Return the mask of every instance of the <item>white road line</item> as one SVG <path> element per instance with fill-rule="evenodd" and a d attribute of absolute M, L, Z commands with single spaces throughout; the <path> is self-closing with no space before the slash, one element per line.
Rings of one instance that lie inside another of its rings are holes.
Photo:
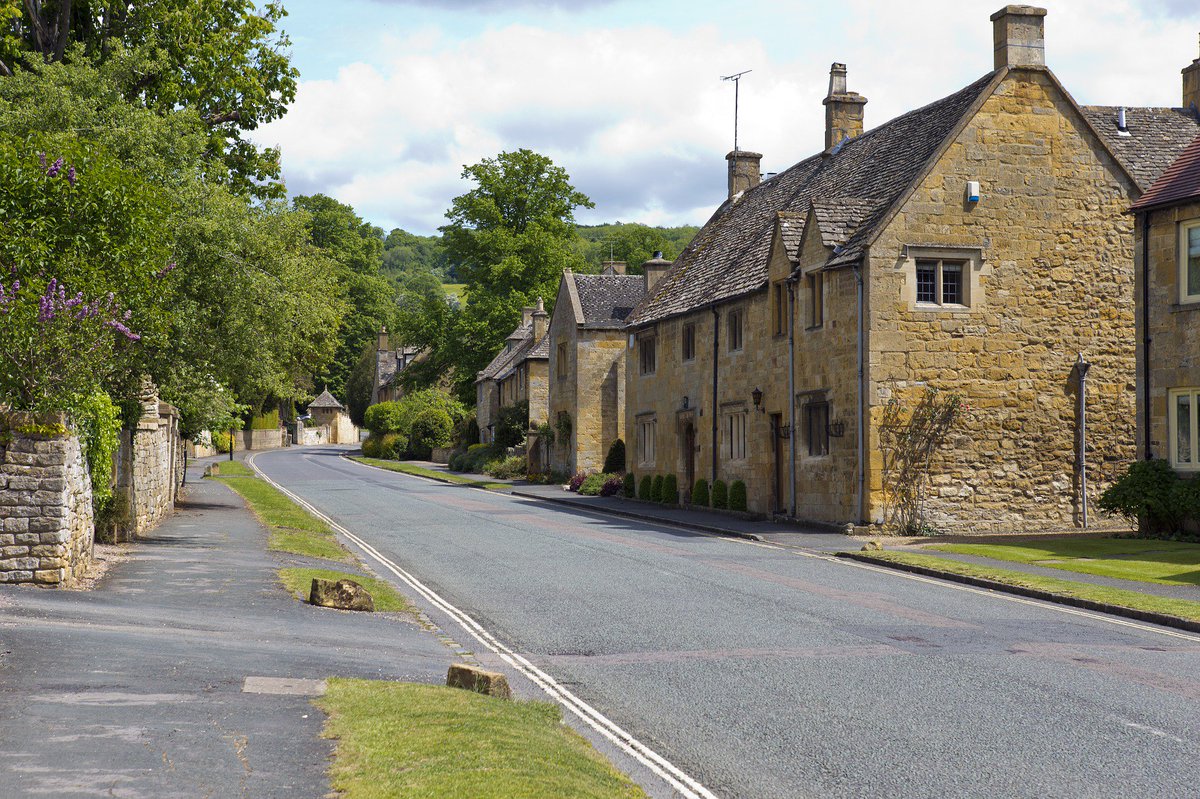
<path fill-rule="evenodd" d="M 673 787 L 685 799 L 718 799 L 715 794 L 564 687 L 524 657 L 507 646 L 465 613 L 448 602 L 366 542 L 305 500 L 265 475 L 254 463 L 257 453 L 247 457 L 247 464 L 263 479 L 357 545 L 364 552 L 432 604 L 448 615 L 470 635 L 530 680 L 595 731 Z"/>
<path fill-rule="evenodd" d="M 687 530 L 745 545 L 791 553 L 805 557 L 874 572 L 895 578 L 915 581 L 950 589 L 1080 617 L 1113 625 L 1126 627 L 1164 636 L 1200 643 L 1200 636 L 1186 632 L 1146 624 L 1118 617 L 1054 603 L 1048 600 L 1033 599 L 990 589 L 984 589 L 962 583 L 836 557 L 830 554 L 791 547 L 786 547 L 766 541 L 756 541 L 734 537 L 665 522 L 647 522 L 655 526 Z M 376 468 L 359 463 L 364 468 Z"/>

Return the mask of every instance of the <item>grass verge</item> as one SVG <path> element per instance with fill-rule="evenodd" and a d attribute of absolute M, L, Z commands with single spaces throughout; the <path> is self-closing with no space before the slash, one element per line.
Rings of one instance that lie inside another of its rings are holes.
<path fill-rule="evenodd" d="M 338 741 L 331 770 L 332 788 L 347 799 L 381 799 L 385 797 L 470 797 L 474 799 L 643 797 L 642 789 L 614 769 L 590 744 L 563 724 L 558 707 L 549 703 L 505 701 L 467 691 L 439 686 L 331 678 L 326 695 L 314 701 L 329 716 L 323 734 Z"/>
<path fill-rule="evenodd" d="M 312 580 L 316 578 L 332 580 L 350 579 L 360 584 L 370 593 L 375 604 L 376 612 L 400 612 L 415 613 L 415 608 L 387 582 L 376 578 L 329 570 L 301 567 L 280 569 L 279 575 L 282 582 L 289 592 L 299 599 L 307 601 L 310 593 Z"/>
<path fill-rule="evenodd" d="M 940 544 L 927 547 L 934 550 L 987 557 L 1069 571 L 1167 585 L 1200 585 L 1200 544 L 1131 538 L 1067 538 L 1034 543 L 1029 542 L 985 544 Z"/>
<path fill-rule="evenodd" d="M 453 473 L 448 473 L 429 469 L 405 462 L 387 460 L 355 456 L 351 456 L 353 460 L 367 465 L 405 474 L 430 478 L 444 482 L 473 487 L 484 488 L 490 490 L 503 490 L 512 489 L 512 484 L 504 483 L 483 481 Z"/>
<path fill-rule="evenodd" d="M 254 514 L 269 528 L 268 549 L 341 562 L 354 562 L 354 557 L 337 540 L 334 531 L 323 522 L 306 512 L 280 491 L 252 474 L 244 464 L 234 461 L 221 464 L 220 474 L 216 477 L 244 498 Z M 235 464 L 240 470 L 230 468 Z"/>
<path fill-rule="evenodd" d="M 857 559 L 888 564 L 905 565 L 973 578 L 992 581 L 1020 588 L 1044 592 L 1055 596 L 1124 608 L 1135 611 L 1176 617 L 1194 622 L 1200 622 L 1200 602 L 1196 602 L 1149 595 L 1131 591 L 1028 574 L 1006 569 L 975 565 L 930 555 L 888 551 L 850 553 Z"/>

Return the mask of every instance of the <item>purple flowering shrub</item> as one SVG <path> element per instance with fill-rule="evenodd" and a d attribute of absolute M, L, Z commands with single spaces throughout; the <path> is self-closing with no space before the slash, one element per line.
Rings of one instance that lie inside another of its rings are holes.
<path fill-rule="evenodd" d="M 587 477 L 586 473 L 581 471 L 573 475 L 569 483 L 569 490 L 573 492 L 578 492 L 581 486 Z"/>
<path fill-rule="evenodd" d="M 608 477 L 605 481 L 599 492 L 600 496 L 614 496 L 621 492 L 623 488 L 624 480 L 622 476 L 613 475 Z"/>

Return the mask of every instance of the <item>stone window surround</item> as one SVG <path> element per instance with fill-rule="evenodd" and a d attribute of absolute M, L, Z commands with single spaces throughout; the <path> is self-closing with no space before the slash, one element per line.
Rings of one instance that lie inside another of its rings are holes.
<path fill-rule="evenodd" d="M 725 315 L 726 319 L 726 350 L 730 353 L 739 353 L 743 351 L 745 343 L 745 307 L 740 305 L 728 310 Z"/>
<path fill-rule="evenodd" d="M 566 380 L 568 376 L 568 342 L 564 340 L 558 343 L 556 349 L 556 376 L 559 381 Z"/>
<path fill-rule="evenodd" d="M 1175 470 L 1183 472 L 1200 472 L 1200 420 L 1200 410 L 1197 406 L 1200 402 L 1200 389 L 1194 386 L 1168 389 L 1167 411 L 1168 433 L 1168 455 L 1171 465 Z M 1178 462 L 1177 401 L 1179 397 L 1189 397 L 1190 462 Z"/>
<path fill-rule="evenodd" d="M 1188 235 L 1190 231 L 1200 229 L 1200 218 L 1179 222 L 1177 265 L 1178 263 L 1178 302 L 1182 305 L 1192 306 L 1193 304 L 1200 303 L 1200 291 L 1193 293 L 1188 293 L 1187 272 L 1188 248 Z"/>
<path fill-rule="evenodd" d="M 656 434 L 657 420 L 655 411 L 636 415 L 637 431 L 637 454 L 639 467 L 654 467 L 656 459 Z"/>
<path fill-rule="evenodd" d="M 808 457 L 827 457 L 830 452 L 830 436 L 829 431 L 830 403 L 823 397 L 817 397 L 813 396 L 803 405 L 806 446 Z M 819 425 L 814 436 L 814 423 Z"/>
<path fill-rule="evenodd" d="M 930 312 L 969 313 L 980 305 L 983 298 L 980 277 L 986 261 L 983 247 L 966 246 L 905 244 L 902 248 L 897 268 L 903 271 L 904 281 L 900 296 L 911 311 Z M 916 264 L 918 259 L 923 260 L 952 261 L 963 263 L 962 304 L 917 303 L 917 285 Z"/>
<path fill-rule="evenodd" d="M 695 360 L 696 354 L 696 322 L 688 322 L 681 325 L 681 360 L 684 362 L 690 362 Z"/>
<path fill-rule="evenodd" d="M 824 272 L 820 268 L 804 273 L 805 311 L 807 315 L 806 330 L 815 330 L 823 327 L 824 315 Z"/>
<path fill-rule="evenodd" d="M 771 287 L 772 331 L 774 338 L 781 338 L 787 336 L 788 326 L 788 319 L 787 280 L 774 281 Z"/>
<path fill-rule="evenodd" d="M 749 409 L 744 401 L 721 403 L 721 429 L 722 447 L 726 461 L 744 461 L 748 456 L 748 427 Z"/>
<path fill-rule="evenodd" d="M 650 331 L 636 335 L 636 346 L 638 362 L 638 372 L 640 376 L 650 376 L 656 374 L 657 368 L 657 353 L 656 349 L 657 339 L 656 331 Z"/>

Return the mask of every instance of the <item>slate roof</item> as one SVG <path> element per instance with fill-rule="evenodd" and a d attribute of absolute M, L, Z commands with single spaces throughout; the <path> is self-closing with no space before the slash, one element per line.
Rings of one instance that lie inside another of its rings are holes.
<path fill-rule="evenodd" d="M 489 379 L 503 380 L 518 366 L 526 360 L 548 359 L 549 355 L 548 335 L 544 335 L 538 343 L 532 340 L 532 322 L 519 325 L 507 338 L 508 341 L 514 341 L 514 345 L 511 349 L 507 347 L 499 352 L 488 365 L 477 376 L 476 383 Z"/>
<path fill-rule="evenodd" d="M 645 293 L 645 280 L 644 276 L 572 274 L 584 318 L 583 323 L 584 328 L 619 328 L 624 326 L 624 322 Z"/>
<path fill-rule="evenodd" d="M 418 349 L 414 347 L 404 347 L 400 350 L 390 350 L 377 353 L 378 363 L 378 388 L 386 387 L 392 384 L 400 370 L 398 366 L 401 355 L 406 364 L 411 363 L 414 356 L 418 354 Z"/>
<path fill-rule="evenodd" d="M 882 210 L 884 203 L 878 200 L 863 199 L 846 197 L 833 199 L 813 199 L 812 204 L 814 215 L 823 245 L 832 248 L 845 245 L 853 232 L 865 221 Z"/>
<path fill-rule="evenodd" d="M 778 211 L 776 214 L 786 255 L 790 261 L 794 263 L 798 260 L 800 247 L 807 218 L 807 214 L 788 211 Z"/>
<path fill-rule="evenodd" d="M 1158 179 L 1200 132 L 1200 120 L 1189 112 L 1177 108 L 1126 107 L 1126 125 L 1129 135 L 1124 137 L 1117 128 L 1118 106 L 1083 106 L 1082 111 L 1089 122 L 1097 131 L 1111 151 L 1132 174 L 1141 190 L 1145 191 Z"/>
<path fill-rule="evenodd" d="M 307 406 L 307 410 L 318 409 L 343 409 L 344 406 L 330 394 L 327 388 Z"/>
<path fill-rule="evenodd" d="M 924 173 L 927 164 L 999 74 L 990 73 L 952 95 L 901 116 L 829 150 L 810 157 L 724 203 L 700 231 L 649 295 L 635 309 L 627 321 L 634 325 L 643 325 L 757 291 L 765 285 L 768 275 L 767 257 L 779 211 L 806 214 L 813 200 L 851 197 L 864 202 L 859 228 L 847 237 L 836 263 L 856 261 L 884 221 L 889 207 Z"/>
<path fill-rule="evenodd" d="M 1132 207 L 1134 211 L 1165 206 L 1190 200 L 1200 197 L 1200 137 L 1197 137 L 1151 186 L 1146 192 Z"/>

